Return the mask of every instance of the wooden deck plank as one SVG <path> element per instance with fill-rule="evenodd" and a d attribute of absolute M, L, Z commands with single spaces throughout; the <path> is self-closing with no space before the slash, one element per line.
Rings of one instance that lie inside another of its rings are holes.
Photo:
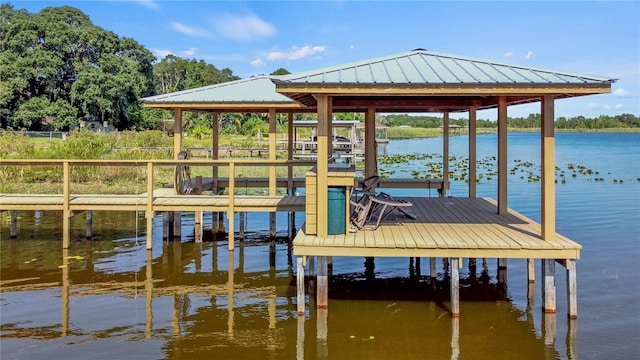
<path fill-rule="evenodd" d="M 490 222 L 500 219 L 492 219 L 491 217 L 500 215 L 487 216 L 484 210 L 475 206 L 476 202 L 462 200 L 463 204 L 462 206 L 458 206 L 459 212 L 459 216 L 465 221 L 473 225 L 469 227 L 477 234 L 478 239 L 482 239 L 486 246 L 492 246 L 496 248 L 520 248 L 520 244 L 513 244 L 508 240 L 512 237 L 505 239 L 505 235 L 500 230 L 495 228 Z"/>
<path fill-rule="evenodd" d="M 532 228 L 526 231 L 518 230 L 519 223 L 526 224 L 531 224 L 530 219 L 514 217 L 512 209 L 509 209 L 509 213 L 505 215 L 490 214 L 491 211 L 496 212 L 496 205 L 488 201 L 483 202 L 475 202 L 475 212 L 482 221 L 488 222 L 493 221 L 498 223 L 499 225 L 488 226 L 488 230 L 498 238 L 506 237 L 517 244 L 522 248 L 529 249 L 540 249 L 544 248 L 542 241 L 538 236 L 539 230 Z M 524 234 L 529 234 L 529 236 L 521 236 Z"/>
<path fill-rule="evenodd" d="M 386 256 L 453 257 L 524 258 L 579 258 L 581 246 L 567 238 L 558 234 L 558 241 L 545 241 L 540 238 L 539 224 L 515 212 L 505 216 L 497 214 L 495 205 L 485 199 L 479 198 L 433 198 L 406 198 L 414 203 L 413 209 L 418 217 L 416 220 L 409 219 L 391 218 L 383 223 L 376 231 L 358 231 L 357 233 L 334 237 L 332 246 L 314 247 L 312 242 L 299 236 L 294 239 L 294 254 L 340 256 Z"/>

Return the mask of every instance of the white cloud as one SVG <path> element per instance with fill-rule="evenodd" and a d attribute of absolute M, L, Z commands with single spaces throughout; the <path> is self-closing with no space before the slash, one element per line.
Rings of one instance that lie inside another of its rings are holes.
<path fill-rule="evenodd" d="M 626 98 L 631 97 L 629 93 L 629 92 L 622 88 L 618 88 L 611 94 L 616 97 Z"/>
<path fill-rule="evenodd" d="M 591 102 L 586 104 L 586 108 L 592 110 L 609 110 L 610 108 L 610 106 L 606 104 L 603 104 L 595 102 Z"/>
<path fill-rule="evenodd" d="M 528 51 L 526 55 L 525 56 L 525 57 L 527 60 L 531 58 L 533 56 L 534 52 L 532 51 Z"/>
<path fill-rule="evenodd" d="M 274 51 L 267 54 L 267 60 L 272 61 L 279 61 L 283 60 L 285 61 L 296 60 L 313 56 L 326 50 L 326 46 L 311 46 L 307 45 L 302 47 L 293 46 L 290 50 L 286 52 L 278 51 Z"/>
<path fill-rule="evenodd" d="M 250 62 L 253 67 L 262 67 L 266 66 L 266 64 L 263 60 L 258 58 Z"/>
<path fill-rule="evenodd" d="M 186 57 L 193 57 L 196 53 L 198 49 L 198 48 L 193 47 L 182 51 L 181 50 L 181 54 Z"/>
<path fill-rule="evenodd" d="M 160 60 L 167 56 L 167 55 L 171 55 L 174 54 L 171 50 L 165 49 L 153 49 L 152 51 L 154 55 L 160 59 Z"/>
<path fill-rule="evenodd" d="M 172 22 L 171 25 L 172 28 L 177 31 L 188 36 L 197 37 L 210 37 L 211 35 L 208 31 L 201 29 L 193 27 L 188 26 L 178 22 Z"/>
<path fill-rule="evenodd" d="M 513 54 L 513 52 L 509 51 L 505 53 L 504 56 L 507 57 L 511 57 Z"/>
<path fill-rule="evenodd" d="M 159 10 L 160 8 L 159 4 L 154 0 L 134 0 L 132 1 L 140 5 L 148 8 L 154 10 Z"/>
<path fill-rule="evenodd" d="M 615 109 L 622 109 L 624 106 L 621 104 L 616 104 L 615 107 Z"/>
<path fill-rule="evenodd" d="M 223 35 L 228 38 L 238 41 L 250 41 L 261 38 L 273 36 L 277 33 L 275 26 L 261 19 L 253 14 L 249 14 L 242 16 L 237 16 L 229 14 L 226 14 L 215 21 L 214 24 L 215 28 Z"/>
<path fill-rule="evenodd" d="M 354 46 L 353 44 L 349 46 L 350 49 L 354 49 L 355 48 L 355 44 Z"/>

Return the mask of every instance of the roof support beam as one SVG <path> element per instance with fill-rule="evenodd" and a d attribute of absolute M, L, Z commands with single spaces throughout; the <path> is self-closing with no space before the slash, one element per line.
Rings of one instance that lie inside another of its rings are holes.
<path fill-rule="evenodd" d="M 542 239 L 550 241 L 555 240 L 556 231 L 555 228 L 555 148 L 554 125 L 554 101 L 553 96 L 543 96 L 541 104 L 541 162 L 542 166 L 541 183 L 541 233 Z"/>
<path fill-rule="evenodd" d="M 508 213 L 507 188 L 507 110 L 507 102 L 505 96 L 500 96 L 498 100 L 498 178 L 498 214 L 505 215 Z"/>

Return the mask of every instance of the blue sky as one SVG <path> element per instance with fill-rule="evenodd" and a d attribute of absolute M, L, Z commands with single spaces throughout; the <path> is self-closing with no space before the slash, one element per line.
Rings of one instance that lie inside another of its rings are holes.
<path fill-rule="evenodd" d="M 267 74 L 282 67 L 293 73 L 404 52 L 416 48 L 482 59 L 618 79 L 612 86 L 612 93 L 556 101 L 556 117 L 616 115 L 628 112 L 640 117 L 640 1 L 381 1 L 188 1 L 166 0 L 116 0 L 111 1 L 8 1 L 16 8 L 36 12 L 46 7 L 68 5 L 78 8 L 90 17 L 94 24 L 123 37 L 131 37 L 151 51 L 160 59 L 169 53 L 188 59 L 204 60 L 220 69 L 228 68 L 243 79 L 258 74 Z M 538 104 L 509 107 L 509 116 L 523 116 L 540 112 Z M 478 114 L 483 118 L 493 118 L 495 111 L 490 110 Z"/>

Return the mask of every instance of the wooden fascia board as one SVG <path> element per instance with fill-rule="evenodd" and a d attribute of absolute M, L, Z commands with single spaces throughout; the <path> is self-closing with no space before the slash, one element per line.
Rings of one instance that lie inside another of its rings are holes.
<path fill-rule="evenodd" d="M 280 110 L 306 110 L 305 107 L 298 103 L 218 103 L 196 102 L 163 102 L 153 103 L 149 102 L 147 103 L 143 103 L 143 107 L 147 108 L 170 109 L 197 110 L 214 110 L 226 112 L 264 112 L 274 108 Z"/>
<path fill-rule="evenodd" d="M 563 94 L 594 94 L 609 93 L 611 89 L 611 83 L 589 84 L 507 84 L 503 85 L 495 84 L 469 84 L 465 85 L 455 84 L 379 84 L 370 85 L 356 84 L 322 84 L 315 86 L 304 84 L 297 85 L 291 84 L 276 86 L 276 91 L 284 95 L 309 94 L 322 94 L 336 96 L 345 95 L 358 96 L 405 95 L 410 96 L 441 95 L 448 96 L 471 95 L 504 96 L 527 94 L 536 95 Z"/>

